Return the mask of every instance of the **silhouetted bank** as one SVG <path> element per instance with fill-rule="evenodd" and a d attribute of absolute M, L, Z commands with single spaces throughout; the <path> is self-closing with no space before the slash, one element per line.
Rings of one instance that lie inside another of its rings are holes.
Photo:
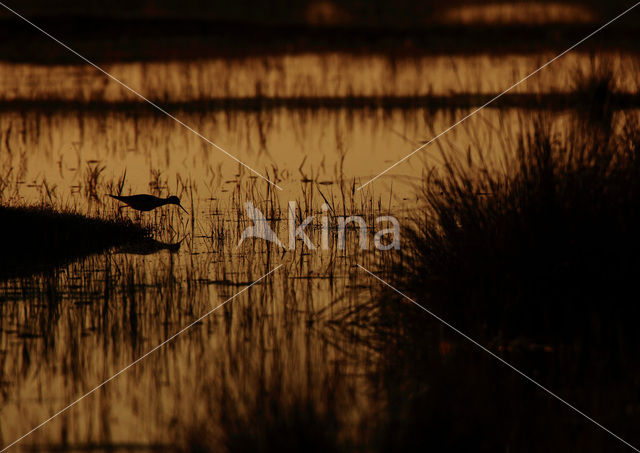
<path fill-rule="evenodd" d="M 525 337 L 537 342 L 571 341 L 579 337 L 603 344 L 636 343 L 640 338 L 635 324 L 640 308 L 631 294 L 636 293 L 635 282 L 640 271 L 640 203 L 640 129 L 634 119 L 628 119 L 619 133 L 610 125 L 606 108 L 585 109 L 585 116 L 574 128 L 565 126 L 565 137 L 559 139 L 549 121 L 537 120 L 514 146 L 514 154 L 502 156 L 503 164 L 497 170 L 485 162 L 489 152 L 470 152 L 464 160 L 443 156 L 447 164 L 445 170 L 431 173 L 423 185 L 428 214 L 416 219 L 416 225 L 409 235 L 413 254 L 398 275 L 397 283 L 420 299 L 436 305 L 440 311 L 489 341 L 499 338 L 508 342 L 517 337 Z"/>
<path fill-rule="evenodd" d="M 395 56 L 473 54 L 488 52 L 495 54 L 526 54 L 544 51 L 559 52 L 591 33 L 601 22 L 590 24 L 575 24 L 571 23 L 531 25 L 515 24 L 462 25 L 434 24 L 405 27 L 375 24 L 366 26 L 331 25 L 231 23 L 206 20 L 138 19 L 121 19 L 65 16 L 32 18 L 37 25 L 94 62 L 191 60 L 216 57 L 241 58 L 253 56 L 322 52 L 380 53 L 385 55 L 391 53 Z M 21 20 L 14 17 L 0 18 L 0 61 L 35 62 L 45 64 L 86 64 L 83 60 Z M 638 25 L 624 17 L 613 27 L 598 34 L 597 39 L 589 40 L 580 46 L 580 51 L 610 49 L 638 51 Z"/>
<path fill-rule="evenodd" d="M 24 207 L 12 207 L 0 206 L 0 234 L 4 242 L 0 264 L 0 278 L 25 275 L 47 270 L 77 258 L 102 251 L 112 247 L 148 237 L 149 231 L 141 226 L 126 220 L 109 220 L 86 217 L 79 214 L 56 211 L 50 208 L 38 206 Z"/>

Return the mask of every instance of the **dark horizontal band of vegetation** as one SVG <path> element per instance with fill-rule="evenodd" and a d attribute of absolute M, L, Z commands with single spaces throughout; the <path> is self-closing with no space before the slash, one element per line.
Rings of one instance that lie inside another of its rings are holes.
<path fill-rule="evenodd" d="M 430 54 L 517 53 L 530 53 L 544 51 L 561 51 L 593 32 L 600 24 L 498 25 L 457 26 L 440 24 L 400 27 L 390 25 L 313 27 L 305 25 L 282 25 L 250 23 L 224 23 L 202 20 L 98 19 L 94 17 L 49 17 L 33 19 L 36 24 L 93 61 L 100 62 L 129 61 L 184 60 L 213 57 L 240 58 L 255 55 L 336 51 L 359 53 L 392 53 L 397 56 Z M 5 18 L 0 21 L 0 60 L 22 62 L 84 64 L 82 60 L 29 25 L 19 19 Z M 624 18 L 581 45 L 581 50 L 606 49 L 637 50 L 640 46 L 640 28 L 630 19 Z"/>
<path fill-rule="evenodd" d="M 35 444 L 28 449 L 33 452 L 66 452 L 64 453 L 77 452 L 104 451 L 106 450 L 128 452 L 135 451 L 177 451 L 177 447 L 172 444 L 167 444 L 135 442 L 123 442 L 121 443 L 112 441 L 103 443 L 77 443 L 79 444 L 67 443 L 62 445 L 52 444 Z"/>
<path fill-rule="evenodd" d="M 127 220 L 111 220 L 87 217 L 75 213 L 61 212 L 43 206 L 21 207 L 12 207 L 0 206 L 0 232 L 5 241 L 0 262 L 0 278 L 25 275 L 47 270 L 81 257 L 102 251 L 117 245 L 145 238 L 150 234 L 148 230 Z"/>
<path fill-rule="evenodd" d="M 415 96 L 355 96 L 333 97 L 237 97 L 200 100 L 185 102 L 165 102 L 158 100 L 153 100 L 165 109 L 189 111 L 233 110 L 245 111 L 284 108 L 293 109 L 356 109 L 373 108 L 396 109 L 431 109 L 436 110 L 480 107 L 495 97 L 498 93 L 486 94 L 462 94 L 446 96 L 431 95 Z M 23 111 L 32 110 L 45 111 L 74 110 L 155 112 L 155 110 L 143 101 L 127 101 L 123 102 L 46 100 L 18 99 L 0 102 L 0 111 Z M 585 108 L 593 105 L 593 95 L 581 92 L 572 93 L 524 94 L 504 94 L 490 105 L 494 108 L 521 108 L 541 110 L 560 110 Z M 610 110 L 640 108 L 640 94 L 611 94 L 604 101 Z"/>

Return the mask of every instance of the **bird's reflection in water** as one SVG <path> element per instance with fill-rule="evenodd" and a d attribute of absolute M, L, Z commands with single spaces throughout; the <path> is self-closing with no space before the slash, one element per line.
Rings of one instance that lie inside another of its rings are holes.
<path fill-rule="evenodd" d="M 184 239 L 174 243 L 163 242 L 150 238 L 146 238 L 138 241 L 128 243 L 115 249 L 114 252 L 118 254 L 151 255 L 165 250 L 174 253 L 178 252 Z"/>

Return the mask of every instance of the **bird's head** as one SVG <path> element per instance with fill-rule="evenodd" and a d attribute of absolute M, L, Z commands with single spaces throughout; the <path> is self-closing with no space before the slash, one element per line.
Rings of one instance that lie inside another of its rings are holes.
<path fill-rule="evenodd" d="M 184 207 L 182 207 L 179 197 L 175 196 L 170 196 L 167 200 L 168 203 L 170 204 L 174 204 L 178 206 L 188 214 L 188 213 Z"/>

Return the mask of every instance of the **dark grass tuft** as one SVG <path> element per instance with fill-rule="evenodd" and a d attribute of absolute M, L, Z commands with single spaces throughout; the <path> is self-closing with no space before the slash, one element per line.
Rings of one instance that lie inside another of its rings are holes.
<path fill-rule="evenodd" d="M 128 220 L 110 220 L 87 217 L 74 213 L 57 211 L 43 206 L 15 207 L 0 206 L 0 230 L 4 243 L 0 265 L 0 277 L 8 277 L 25 275 L 47 270 L 80 257 L 99 252 L 114 246 L 148 237 L 150 231 Z"/>
<path fill-rule="evenodd" d="M 431 311 L 577 407 L 601 421 L 632 444 L 637 444 L 638 404 L 638 384 L 640 333 L 636 325 L 640 314 L 636 284 L 640 270 L 640 128 L 632 121 L 620 132 L 590 129 L 591 122 L 582 120 L 561 136 L 552 134 L 550 124 L 539 119 L 519 140 L 500 166 L 486 162 L 482 153 L 470 153 L 465 160 L 444 156 L 447 165 L 425 179 L 422 194 L 426 207 L 405 232 L 404 255 L 395 265 L 380 270 L 380 275 Z M 366 306 L 366 318 L 382 349 L 379 384 L 388 407 L 378 432 L 381 448 L 493 451 L 542 451 L 574 449 L 600 451 L 617 447 L 615 440 L 589 423 L 426 313 L 385 289 Z"/>
<path fill-rule="evenodd" d="M 634 324 L 640 311 L 635 283 L 640 271 L 640 127 L 629 122 L 623 132 L 604 134 L 584 126 L 576 126 L 561 139 L 553 135 L 549 124 L 540 120 L 518 140 L 514 155 L 504 157 L 504 166 L 500 169 L 491 168 L 480 155 L 468 155 L 466 163 L 446 156 L 446 169 L 431 174 L 423 188 L 427 209 L 409 233 L 410 249 L 415 251 L 398 273 L 397 284 L 438 308 L 470 330 L 492 339 L 503 337 L 510 339 L 523 335 L 535 340 L 587 338 L 596 342 L 625 342 L 630 335 L 639 340 Z"/>

